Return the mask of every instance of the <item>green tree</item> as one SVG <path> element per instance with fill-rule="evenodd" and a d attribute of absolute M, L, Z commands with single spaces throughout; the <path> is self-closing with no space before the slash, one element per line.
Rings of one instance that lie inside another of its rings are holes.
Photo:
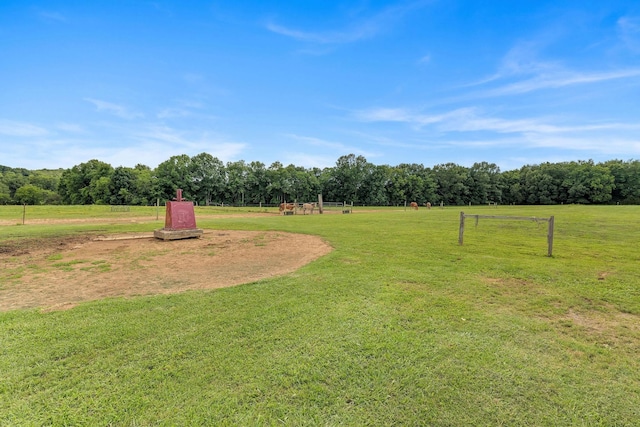
<path fill-rule="evenodd" d="M 293 192 L 293 182 L 288 172 L 278 160 L 270 165 L 266 172 L 266 175 L 268 180 L 267 191 L 270 203 L 277 203 L 293 201 L 294 197 Z"/>
<path fill-rule="evenodd" d="M 82 163 L 64 171 L 61 176 L 58 190 L 63 202 L 67 204 L 83 204 L 108 203 L 110 199 L 109 185 L 113 168 L 108 164 L 94 159 L 87 162 Z"/>
<path fill-rule="evenodd" d="M 335 167 L 328 170 L 328 179 L 324 182 L 325 188 L 322 190 L 329 194 L 330 199 L 337 201 L 342 201 L 359 203 L 360 188 L 364 184 L 368 169 L 368 162 L 363 156 L 359 155 L 350 154 L 345 156 L 341 156 L 337 161 Z"/>
<path fill-rule="evenodd" d="M 246 183 L 246 201 L 253 204 L 260 203 L 267 203 L 269 198 L 267 189 L 269 183 L 265 164 L 257 161 L 252 161 L 248 166 Z"/>
<path fill-rule="evenodd" d="M 521 186 L 525 203 L 546 205 L 562 203 L 566 202 L 566 196 L 561 195 L 561 185 L 564 180 L 564 169 L 554 164 L 548 163 L 544 163 L 540 165 L 531 165 L 523 166 L 520 170 Z"/>
<path fill-rule="evenodd" d="M 59 182 L 63 171 L 63 168 L 58 170 L 40 170 L 32 171 L 28 178 L 28 182 L 44 190 L 57 191 Z"/>
<path fill-rule="evenodd" d="M 398 187 L 395 204 L 407 202 L 416 202 L 420 204 L 433 201 L 437 198 L 436 193 L 437 186 L 434 178 L 432 172 L 421 164 L 401 164 L 395 167 L 393 174 Z"/>
<path fill-rule="evenodd" d="M 155 171 L 159 193 L 159 197 L 163 198 L 166 200 L 171 200 L 175 197 L 177 189 L 182 189 L 184 199 L 192 199 L 196 192 L 194 189 L 194 180 L 192 175 L 191 158 L 185 154 L 170 157 L 169 159 L 159 164 Z"/>
<path fill-rule="evenodd" d="M 132 168 L 119 166 L 115 168 L 111 176 L 109 187 L 110 197 L 110 204 L 117 205 L 128 205 L 133 204 L 134 198 L 136 197 L 135 190 L 135 175 Z"/>
<path fill-rule="evenodd" d="M 481 162 L 472 164 L 474 165 L 469 169 L 469 201 L 473 204 L 485 204 L 489 202 L 493 202 L 500 203 L 502 199 L 502 189 L 500 183 L 500 170 L 498 166 L 492 163 Z"/>
<path fill-rule="evenodd" d="M 41 203 L 48 205 L 55 205 L 62 204 L 62 199 L 58 193 L 58 192 L 53 191 L 49 190 L 44 189 L 46 190 L 42 190 L 43 194 L 43 202 Z"/>
<path fill-rule="evenodd" d="M 437 165 L 433 168 L 433 172 L 437 185 L 437 195 L 440 201 L 448 205 L 463 205 L 468 203 L 470 190 L 468 186 L 470 181 L 468 168 L 451 163 Z"/>
<path fill-rule="evenodd" d="M 191 158 L 191 167 L 192 186 L 196 200 L 208 206 L 214 200 L 223 200 L 225 188 L 226 174 L 226 170 L 222 161 L 215 157 L 203 152 Z"/>
<path fill-rule="evenodd" d="M 615 181 L 614 177 L 606 166 L 596 165 L 590 160 L 585 162 L 584 161 L 567 163 L 564 165 L 567 171 L 563 180 L 562 185 L 568 196 L 566 201 L 569 203 L 579 203 L 583 204 L 596 203 L 605 203 L 611 200 Z"/>
<path fill-rule="evenodd" d="M 245 201 L 245 194 L 247 191 L 248 183 L 249 169 L 245 162 L 243 160 L 239 161 L 233 162 L 228 162 L 226 166 L 227 178 L 225 192 L 225 202 L 240 205 L 244 205 Z"/>
<path fill-rule="evenodd" d="M 608 168 L 614 178 L 614 186 L 612 190 L 612 197 L 611 201 L 614 203 L 633 204 L 640 204 L 640 161 L 636 160 L 625 161 L 619 160 L 611 160 L 602 165 Z"/>
<path fill-rule="evenodd" d="M 387 180 L 385 183 L 386 195 L 391 205 L 402 205 L 407 201 L 408 195 L 406 194 L 407 184 L 407 176 L 402 168 L 392 167 L 388 170 Z"/>
<path fill-rule="evenodd" d="M 285 172 L 291 185 L 291 192 L 293 199 L 299 202 L 309 202 L 315 200 L 320 190 L 319 183 L 316 176 L 313 172 L 308 170 L 303 167 L 297 167 L 291 164 L 285 168 Z"/>
<path fill-rule="evenodd" d="M 154 204 L 159 196 L 159 192 L 157 183 L 157 179 L 149 167 L 138 163 L 133 169 L 132 172 L 134 176 L 134 185 L 133 190 L 134 196 L 131 204 L 142 205 L 150 205 Z"/>
<path fill-rule="evenodd" d="M 521 187 L 520 170 L 505 171 L 501 174 L 502 188 L 502 203 L 511 204 L 521 204 L 525 201 Z"/>
<path fill-rule="evenodd" d="M 10 204 L 12 200 L 9 189 L 8 185 L 5 184 L 2 178 L 3 178 L 3 173 L 0 173 L 0 204 L 4 205 L 6 204 Z"/>
<path fill-rule="evenodd" d="M 362 184 L 359 189 L 358 199 L 361 204 L 375 206 L 383 206 L 391 204 L 387 192 L 387 186 L 390 180 L 391 174 L 391 168 L 387 165 L 379 165 L 379 166 L 368 163 L 365 172 Z"/>
<path fill-rule="evenodd" d="M 38 205 L 42 203 L 45 198 L 45 194 L 43 189 L 32 184 L 26 184 L 16 190 L 14 197 L 15 201 L 21 204 Z"/>
<path fill-rule="evenodd" d="M 23 169 L 12 169 L 4 172 L 3 181 L 7 188 L 8 188 L 10 197 L 13 198 L 17 189 L 28 183 L 28 171 Z"/>

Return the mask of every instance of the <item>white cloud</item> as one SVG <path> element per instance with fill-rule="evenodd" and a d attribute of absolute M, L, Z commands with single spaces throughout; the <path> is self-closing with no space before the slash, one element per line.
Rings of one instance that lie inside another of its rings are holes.
<path fill-rule="evenodd" d="M 50 11 L 37 8 L 35 8 L 35 10 L 38 16 L 42 19 L 46 21 L 57 22 L 66 22 L 67 20 L 66 15 L 65 17 L 62 13 L 55 11 Z"/>
<path fill-rule="evenodd" d="M 618 33 L 621 39 L 630 50 L 636 53 L 640 52 L 640 17 L 628 16 L 620 18 L 617 22 Z"/>
<path fill-rule="evenodd" d="M 298 152 L 287 152 L 281 163 L 286 165 L 291 164 L 307 168 L 323 168 L 335 166 L 336 160 L 336 155 L 320 155 Z"/>
<path fill-rule="evenodd" d="M 205 108 L 203 103 L 199 101 L 189 100 L 176 100 L 174 105 L 161 109 L 155 116 L 160 119 L 171 118 L 190 117 L 196 115 L 202 117 L 201 111 Z M 216 118 L 207 114 L 207 120 L 210 120 Z"/>
<path fill-rule="evenodd" d="M 82 133 L 85 132 L 84 128 L 81 126 L 77 124 L 61 122 L 55 125 L 56 128 L 64 132 L 78 133 Z"/>
<path fill-rule="evenodd" d="M 430 62 L 431 60 L 431 56 L 428 54 L 420 58 L 418 62 L 421 64 L 426 64 Z"/>
<path fill-rule="evenodd" d="M 411 11 L 422 7 L 431 2 L 419 0 L 392 6 L 385 9 L 379 13 L 364 19 L 354 22 L 342 29 L 325 31 L 309 31 L 289 28 L 274 22 L 267 22 L 266 27 L 269 31 L 301 41 L 322 44 L 345 44 L 371 38 L 391 27 L 404 16 Z"/>
<path fill-rule="evenodd" d="M 139 137 L 135 142 L 129 141 L 121 146 L 116 146 L 106 141 L 93 141 L 93 145 L 87 145 L 85 140 L 76 139 L 52 138 L 32 139 L 22 144 L 14 144 L 9 152 L 3 153 L 1 163 L 13 167 L 23 167 L 28 169 L 55 168 L 68 168 L 92 159 L 98 159 L 110 164 L 115 167 L 122 166 L 132 167 L 139 163 L 154 168 L 174 155 L 186 154 L 191 156 L 204 152 L 208 152 L 224 161 L 236 160 L 246 147 L 246 144 L 227 142 L 205 137 L 199 140 L 192 141 L 186 138 L 157 135 L 145 137 Z M 0 138 L 0 146 L 4 146 L 5 142 Z"/>
<path fill-rule="evenodd" d="M 566 149 L 578 151 L 587 151 L 599 153 L 607 155 L 640 155 L 640 139 L 596 135 L 582 136 L 565 136 L 536 134 L 533 133 L 524 135 L 529 145 L 539 147 L 559 149 Z"/>
<path fill-rule="evenodd" d="M 160 152 L 165 161 L 172 155 L 167 153 L 195 155 L 203 152 L 207 152 L 224 161 L 229 161 L 237 159 L 240 154 L 247 148 L 247 144 L 238 142 L 229 141 L 222 137 L 204 132 L 190 132 L 178 131 L 170 127 L 157 125 L 152 125 L 143 130 L 133 134 L 133 138 L 144 144 L 153 144 Z"/>
<path fill-rule="evenodd" d="M 608 70 L 574 71 L 557 61 L 545 61 L 538 59 L 539 51 L 551 41 L 543 37 L 534 41 L 520 41 L 507 52 L 500 62 L 498 69 L 494 74 L 460 87 L 468 87 L 495 86 L 469 94 L 463 98 L 475 98 L 518 95 L 545 89 L 556 89 L 570 86 L 592 84 L 616 80 L 640 77 L 640 68 L 621 68 Z M 634 32 L 639 48 L 640 44 L 640 21 L 636 22 L 629 18 L 622 18 L 617 22 L 623 37 L 630 40 L 630 34 Z"/>
<path fill-rule="evenodd" d="M 375 109 L 363 110 L 355 112 L 356 119 L 368 122 L 397 122 L 410 124 L 419 127 L 444 122 L 460 116 L 466 116 L 473 113 L 473 108 L 463 108 L 440 114 L 430 115 L 417 113 L 406 109 L 398 108 L 373 108 Z"/>
<path fill-rule="evenodd" d="M 203 75 L 196 73 L 184 73 L 183 78 L 187 83 L 191 84 L 195 84 L 202 83 L 205 79 Z"/>
<path fill-rule="evenodd" d="M 504 85 L 504 86 L 476 93 L 477 96 L 489 97 L 494 96 L 517 95 L 543 89 L 553 89 L 575 85 L 597 83 L 613 80 L 638 77 L 640 76 L 640 69 L 635 68 L 626 69 L 603 72 L 580 73 L 574 72 L 556 72 L 548 74 L 542 74 L 530 79 Z"/>
<path fill-rule="evenodd" d="M 47 135 L 49 132 L 45 129 L 41 127 L 28 123 L 5 120 L 0 119 L 0 134 L 3 135 L 21 137 L 34 137 Z"/>
<path fill-rule="evenodd" d="M 364 110 L 355 113 L 355 117 L 360 120 L 370 122 L 394 122 L 405 123 L 419 129 L 427 125 L 433 125 L 438 130 L 446 132 L 464 132 L 487 131 L 502 133 L 556 133 L 579 132 L 610 130 L 625 131 L 635 131 L 640 130 L 640 124 L 615 123 L 582 124 L 560 125 L 548 123 L 552 118 L 530 118 L 508 119 L 483 115 L 475 108 L 462 108 L 439 114 L 428 115 L 399 108 L 380 108 L 376 109 Z"/>
<path fill-rule="evenodd" d="M 179 108 L 166 108 L 158 113 L 157 112 L 157 117 L 161 119 L 165 118 L 169 118 L 184 117 L 188 116 L 192 113 L 191 112 L 185 109 Z"/>
<path fill-rule="evenodd" d="M 143 117 L 142 113 L 135 112 L 131 110 L 124 106 L 92 98 L 85 98 L 84 100 L 93 104 L 96 108 L 98 112 L 106 112 L 121 118 L 129 120 L 137 118 Z"/>
<path fill-rule="evenodd" d="M 592 124 L 584 124 L 561 126 L 547 123 L 548 119 L 542 118 L 507 119 L 496 117 L 486 117 L 479 115 L 474 111 L 470 110 L 457 110 L 457 114 L 450 115 L 447 120 L 439 125 L 439 130 L 462 132 L 487 131 L 501 133 L 532 133 L 543 134 L 577 132 L 582 132 L 603 130 L 640 128 L 640 126 L 614 123 Z"/>
<path fill-rule="evenodd" d="M 329 141 L 319 138 L 306 136 L 302 136 L 294 134 L 287 134 L 284 136 L 309 145 L 324 148 L 332 149 L 332 155 L 336 155 L 333 153 L 340 153 L 340 155 L 347 153 L 351 153 L 367 157 L 376 155 L 374 153 L 368 152 L 358 147 L 352 145 L 348 145 L 338 142 Z"/>

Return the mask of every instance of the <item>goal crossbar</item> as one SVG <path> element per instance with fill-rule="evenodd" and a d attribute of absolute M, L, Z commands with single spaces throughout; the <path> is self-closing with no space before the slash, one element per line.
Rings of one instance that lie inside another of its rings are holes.
<path fill-rule="evenodd" d="M 548 231 L 547 235 L 548 251 L 548 256 L 552 257 L 554 227 L 554 216 L 550 216 L 549 218 L 527 217 L 519 216 L 484 215 L 472 214 L 465 214 L 464 212 L 460 212 L 459 245 L 463 245 L 463 238 L 465 222 L 465 218 L 475 218 L 476 227 L 480 218 L 485 219 L 512 220 L 521 220 L 539 222 L 548 222 Z"/>

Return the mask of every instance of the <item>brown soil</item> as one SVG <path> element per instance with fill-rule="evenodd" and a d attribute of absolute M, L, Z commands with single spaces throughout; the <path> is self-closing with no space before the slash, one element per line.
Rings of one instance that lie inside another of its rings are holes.
<path fill-rule="evenodd" d="M 231 286 L 289 273 L 331 251 L 331 247 L 319 237 L 278 232 L 229 231 L 206 230 L 201 238 L 167 241 L 155 239 L 151 233 L 24 240 L 0 246 L 0 311 L 38 307 L 48 310 L 71 308 L 80 302 L 109 297 L 174 293 L 196 289 L 211 289 Z"/>

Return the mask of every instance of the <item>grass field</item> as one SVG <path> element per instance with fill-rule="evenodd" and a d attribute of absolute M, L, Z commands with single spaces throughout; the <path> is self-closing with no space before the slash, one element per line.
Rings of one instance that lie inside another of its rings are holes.
<path fill-rule="evenodd" d="M 0 313 L 0 425 L 214 425 L 218 426 L 293 425 L 574 426 L 634 426 L 640 419 L 640 206 L 572 206 L 522 207 L 504 206 L 419 210 L 355 208 L 352 215 L 245 216 L 216 214 L 230 211 L 197 211 L 198 227 L 218 229 L 277 230 L 320 235 L 334 247 L 334 252 L 286 276 L 214 291 L 96 301 L 65 311 L 22 310 Z M 73 233 L 143 231 L 158 228 L 155 208 L 141 208 L 150 221 L 115 222 L 121 216 L 138 217 L 140 212 L 111 213 L 108 207 L 28 207 L 31 218 L 104 217 L 103 223 L 0 225 L 0 246 L 14 240 Z M 463 247 L 458 245 L 459 210 L 469 213 L 542 217 L 555 216 L 554 257 L 547 257 L 546 224 L 522 221 L 480 220 L 478 227 L 468 220 Z M 22 207 L 0 207 L 0 220 L 21 223 Z M 291 250 L 306 250 L 292 242 Z"/>

